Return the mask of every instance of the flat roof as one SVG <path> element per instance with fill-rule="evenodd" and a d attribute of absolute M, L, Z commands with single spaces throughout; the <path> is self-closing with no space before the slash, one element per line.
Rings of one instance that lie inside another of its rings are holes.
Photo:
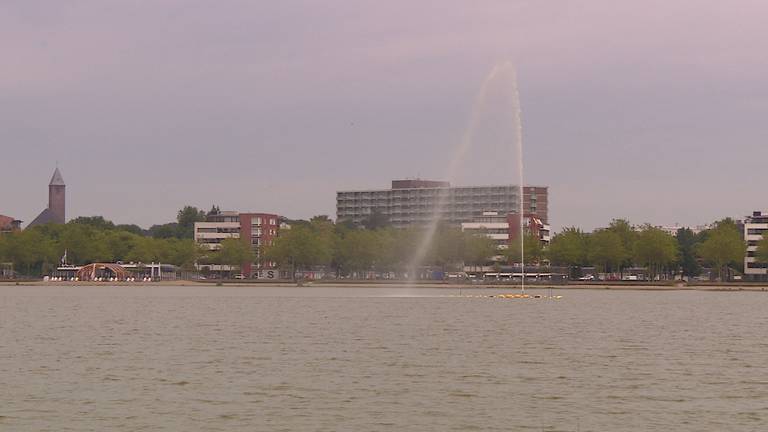
<path fill-rule="evenodd" d="M 518 185 L 501 185 L 497 184 L 495 185 L 462 186 L 436 187 L 427 187 L 405 188 L 371 189 L 349 190 L 344 190 L 338 191 L 335 193 L 373 192 L 407 191 L 431 190 L 438 189 L 469 189 L 492 188 L 496 187 L 505 188 L 518 188 Z M 548 186 L 534 185 L 524 185 L 523 188 L 539 188 L 548 189 Z"/>

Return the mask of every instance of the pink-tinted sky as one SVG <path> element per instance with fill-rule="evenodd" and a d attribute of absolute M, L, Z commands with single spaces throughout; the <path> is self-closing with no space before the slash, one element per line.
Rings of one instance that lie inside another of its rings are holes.
<path fill-rule="evenodd" d="M 511 60 L 517 65 L 523 113 L 527 182 L 550 186 L 551 220 L 555 226 L 577 225 L 590 229 L 617 217 L 657 224 L 699 224 L 768 207 L 766 195 L 768 155 L 768 3 L 761 1 L 385 1 L 151 1 L 10 1 L 0 2 L 0 182 L 3 186 L 0 212 L 29 221 L 45 206 L 47 182 L 57 160 L 69 187 L 69 216 L 100 214 L 117 222 L 147 225 L 169 221 L 184 204 L 254 211 L 273 211 L 293 218 L 335 213 L 335 190 L 386 186 L 393 177 L 441 178 L 468 121 L 472 100 L 486 74 L 498 61 Z M 479 143 L 465 167 L 461 183 L 511 183 L 514 179 L 500 150 Z"/>

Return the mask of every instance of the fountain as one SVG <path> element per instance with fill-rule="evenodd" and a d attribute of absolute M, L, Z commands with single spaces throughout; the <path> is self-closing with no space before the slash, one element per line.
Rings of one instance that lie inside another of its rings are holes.
<path fill-rule="evenodd" d="M 521 281 L 521 292 L 525 293 L 525 270 L 523 225 L 524 221 L 523 196 L 524 191 L 521 112 L 516 70 L 509 61 L 494 67 L 484 81 L 474 101 L 469 123 L 456 150 L 447 168 L 444 178 L 450 182 L 454 182 L 467 152 L 472 146 L 481 118 L 481 112 L 487 103 L 490 94 L 489 89 L 491 84 L 499 82 L 503 85 L 510 113 L 508 117 L 514 131 L 509 147 L 512 155 L 516 160 L 517 166 L 518 202 L 522 274 Z M 419 268 L 423 262 L 428 251 L 433 242 L 441 219 L 441 215 L 450 194 L 441 191 L 438 195 L 432 214 L 410 261 L 411 265 L 408 272 L 410 285 L 415 282 Z"/>

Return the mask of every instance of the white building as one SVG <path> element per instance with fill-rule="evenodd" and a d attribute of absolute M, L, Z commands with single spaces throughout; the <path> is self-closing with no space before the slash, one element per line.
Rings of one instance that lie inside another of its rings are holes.
<path fill-rule="evenodd" d="M 745 258 L 744 269 L 746 278 L 750 280 L 764 280 L 768 278 L 768 264 L 764 263 L 758 262 L 755 256 L 757 249 L 758 242 L 768 233 L 768 211 L 755 211 L 752 215 L 745 218 L 744 225 L 744 238 L 747 243 L 747 252 Z"/>
<path fill-rule="evenodd" d="M 694 234 L 698 234 L 702 232 L 714 228 L 711 224 L 706 225 L 688 226 L 683 226 L 679 224 L 674 225 L 660 226 L 655 227 L 675 237 L 680 229 L 690 229 Z M 635 228 L 639 231 L 640 226 Z"/>

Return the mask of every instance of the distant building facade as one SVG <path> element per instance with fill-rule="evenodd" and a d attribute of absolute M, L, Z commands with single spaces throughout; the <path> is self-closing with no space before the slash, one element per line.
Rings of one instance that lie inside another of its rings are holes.
<path fill-rule="evenodd" d="M 11 232 L 20 230 L 22 221 L 5 215 L 0 215 L 0 234 L 10 233 Z"/>
<path fill-rule="evenodd" d="M 232 211 L 225 211 L 209 214 L 204 222 L 196 222 L 194 228 L 194 241 L 213 254 L 221 249 L 222 241 L 229 238 L 242 239 L 249 243 L 257 258 L 255 263 L 242 263 L 241 268 L 242 274 L 246 277 L 257 277 L 259 271 L 265 268 L 274 268 L 273 263 L 265 263 L 262 259 L 264 248 L 272 245 L 279 234 L 280 226 L 280 219 L 278 215 L 269 213 L 240 213 Z M 213 272 L 230 271 L 229 266 L 218 264 L 205 264 Z"/>
<path fill-rule="evenodd" d="M 512 241 L 519 241 L 520 221 L 518 214 L 514 213 L 501 214 L 495 211 L 488 211 L 477 217 L 472 222 L 462 222 L 461 227 L 462 231 L 474 234 L 483 235 L 493 240 L 498 249 L 507 249 Z M 531 234 L 536 238 L 544 245 L 549 244 L 551 237 L 551 227 L 536 215 L 526 214 L 523 220 L 525 231 Z"/>
<path fill-rule="evenodd" d="M 337 192 L 337 221 L 348 221 L 359 224 L 376 213 L 384 215 L 392 226 L 400 228 L 423 225 L 429 222 L 433 216 L 435 207 L 442 201 L 444 205 L 440 215 L 442 221 L 457 225 L 466 222 L 471 222 L 478 217 L 482 217 L 484 212 L 496 212 L 503 215 L 519 211 L 519 187 L 512 185 L 452 187 L 448 182 L 415 179 L 417 180 L 393 180 L 391 189 L 375 190 L 343 191 Z M 541 186 L 524 186 L 523 205 L 524 213 L 534 215 L 546 223 L 548 219 L 548 188 Z"/>
<path fill-rule="evenodd" d="M 49 184 L 48 203 L 48 207 L 39 214 L 26 228 L 41 225 L 52 223 L 64 224 L 66 221 L 66 185 L 57 166 Z"/>
<path fill-rule="evenodd" d="M 749 280 L 768 280 L 768 264 L 758 261 L 756 255 L 758 244 L 768 233 L 768 211 L 756 211 L 751 215 L 744 219 L 744 238 L 747 243 L 747 250 L 744 263 L 744 271 L 745 277 Z"/>
<path fill-rule="evenodd" d="M 691 230 L 693 234 L 698 234 L 702 232 L 714 228 L 711 224 L 706 225 L 688 226 L 684 226 L 677 224 L 673 225 L 655 226 L 659 229 L 675 237 L 676 237 L 680 229 L 687 229 Z M 636 229 L 640 229 L 638 226 Z"/>

